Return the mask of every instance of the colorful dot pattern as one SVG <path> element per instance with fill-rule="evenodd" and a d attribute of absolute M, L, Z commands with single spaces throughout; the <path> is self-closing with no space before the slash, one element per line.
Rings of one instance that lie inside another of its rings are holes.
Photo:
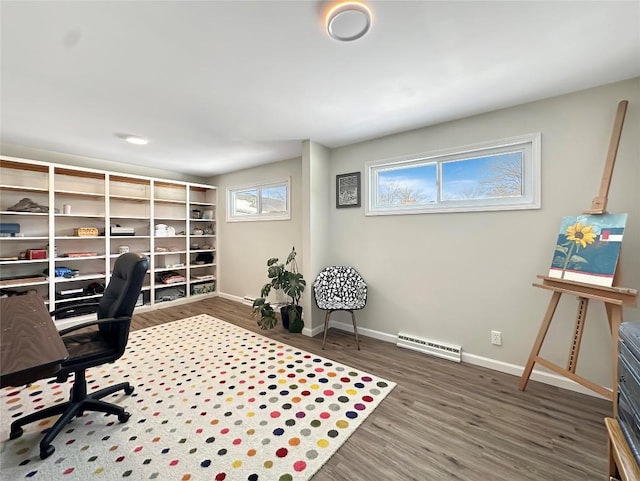
<path fill-rule="evenodd" d="M 104 399 L 122 405 L 131 413 L 130 421 L 120 424 L 115 416 L 87 413 L 71 422 L 54 441 L 55 453 L 44 461 L 39 458 L 40 433 L 53 423 L 55 417 L 25 426 L 23 436 L 8 441 L 11 421 L 33 411 L 66 400 L 71 384 L 45 380 L 23 388 L 0 389 L 0 478 L 15 480 L 128 480 L 307 481 L 336 451 L 394 387 L 394 383 L 273 340 L 204 314 L 131 333 L 125 355 L 115 363 L 87 371 L 88 391 L 128 380 L 136 389 L 131 396 L 117 393 Z"/>

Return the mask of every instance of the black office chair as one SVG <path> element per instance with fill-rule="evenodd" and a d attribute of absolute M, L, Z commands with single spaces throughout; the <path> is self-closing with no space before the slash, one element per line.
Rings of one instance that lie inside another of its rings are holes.
<path fill-rule="evenodd" d="M 131 415 L 122 407 L 100 400 L 106 396 L 121 390 L 130 395 L 134 389 L 128 382 L 118 384 L 87 394 L 86 369 L 115 361 L 123 355 L 127 343 L 132 314 L 142 286 L 150 261 L 144 256 L 133 253 L 127 253 L 118 257 L 115 263 L 110 281 L 99 303 L 76 305 L 51 312 L 52 317 L 72 308 L 76 312 L 97 307 L 97 320 L 90 321 L 59 331 L 69 354 L 56 377 L 57 382 L 65 382 L 72 372 L 75 376 L 69 401 L 49 407 L 16 420 L 11 424 L 10 439 L 16 439 L 24 433 L 21 426 L 56 415 L 61 415 L 52 427 L 48 429 L 40 444 L 40 457 L 44 460 L 56 450 L 50 443 L 74 417 L 83 415 L 84 411 L 96 411 L 117 415 L 120 422 L 126 422 Z M 87 332 L 73 333 L 91 326 L 95 328 Z"/>
<path fill-rule="evenodd" d="M 356 321 L 354 310 L 358 310 L 365 307 L 367 299 L 367 285 L 362 277 L 352 266 L 330 266 L 323 269 L 316 278 L 313 284 L 314 298 L 318 308 L 327 311 L 325 317 L 322 349 L 324 349 L 328 328 L 331 313 L 335 311 L 346 311 L 351 313 L 352 320 L 356 341 L 357 349 L 360 350 Z"/>

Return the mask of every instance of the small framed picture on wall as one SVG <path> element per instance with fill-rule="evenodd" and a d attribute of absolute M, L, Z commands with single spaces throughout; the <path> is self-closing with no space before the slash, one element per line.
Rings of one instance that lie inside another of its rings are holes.
<path fill-rule="evenodd" d="M 352 173 L 342 174 L 336 175 L 336 208 L 355 207 L 360 207 L 361 203 L 361 191 L 360 172 L 354 172 Z"/>

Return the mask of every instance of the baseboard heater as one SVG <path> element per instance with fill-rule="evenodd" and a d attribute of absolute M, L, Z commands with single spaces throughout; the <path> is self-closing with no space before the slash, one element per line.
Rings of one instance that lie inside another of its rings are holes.
<path fill-rule="evenodd" d="M 421 352 L 438 357 L 456 362 L 461 362 L 461 346 L 453 345 L 437 341 L 426 339 L 400 332 L 397 336 L 397 346 Z"/>
<path fill-rule="evenodd" d="M 243 296 L 242 301 L 242 303 L 249 306 L 253 306 L 253 302 L 256 299 L 250 296 Z"/>

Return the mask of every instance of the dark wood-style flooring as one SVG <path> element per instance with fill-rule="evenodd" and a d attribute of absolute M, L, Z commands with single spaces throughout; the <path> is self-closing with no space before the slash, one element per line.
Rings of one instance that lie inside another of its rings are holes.
<path fill-rule="evenodd" d="M 372 481 L 403 480 L 428 481 L 451 480 L 482 481 L 582 481 L 607 479 L 607 438 L 603 418 L 611 414 L 611 404 L 606 401 L 531 381 L 524 393 L 518 390 L 518 377 L 467 364 L 458 364 L 397 347 L 393 344 L 361 336 L 361 352 L 355 349 L 353 335 L 334 329 L 329 331 L 326 349 L 321 351 L 321 337 L 312 338 L 287 332 L 279 325 L 270 331 L 260 331 L 248 306 L 217 297 L 182 305 L 136 314 L 133 320 L 133 330 L 205 313 L 288 344 L 380 376 L 398 384 L 392 392 L 314 477 L 312 481 Z"/>

